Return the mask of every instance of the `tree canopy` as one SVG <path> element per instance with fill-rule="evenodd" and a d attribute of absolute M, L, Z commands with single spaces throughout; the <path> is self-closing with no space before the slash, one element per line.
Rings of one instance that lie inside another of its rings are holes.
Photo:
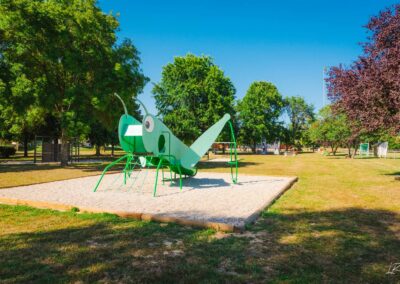
<path fill-rule="evenodd" d="M 218 66 L 216 66 L 211 58 L 207 56 L 197 56 L 190 54 L 182 57 L 175 57 L 173 62 L 163 67 L 161 82 L 154 84 L 153 92 L 156 102 L 158 113 L 162 118 L 164 122 L 173 132 L 178 137 L 187 143 L 191 143 L 226 113 L 228 113 L 234 116 L 235 89 L 231 81 Z"/>
<path fill-rule="evenodd" d="M 276 141 L 279 135 L 280 128 L 279 127 L 280 123 L 279 120 L 284 104 L 283 99 L 276 86 L 271 83 L 263 81 L 258 81 L 251 84 L 246 94 L 242 100 L 238 102 L 237 108 L 239 113 L 240 132 L 239 137 L 242 142 L 251 145 L 253 151 L 255 151 L 256 144 L 261 142 L 264 138 L 268 142 L 272 142 Z"/>
<path fill-rule="evenodd" d="M 66 144 L 69 138 L 83 131 L 88 132 L 90 120 L 103 120 L 105 124 L 115 112 L 111 111 L 110 104 L 116 103 L 111 94 L 118 91 L 132 109 L 137 109 L 130 97 L 141 91 L 148 79 L 142 74 L 137 50 L 128 39 L 117 45 L 116 32 L 118 28 L 118 21 L 113 15 L 102 13 L 95 0 L 47 1 L 15 0 L 3 0 L 0 5 L 0 66 L 2 70 L 0 80 L 0 104 L 5 113 L 13 113 L 5 123 L 9 126 L 17 123 L 29 109 L 32 113 L 50 116 L 59 122 L 62 142 L 61 164 L 67 164 L 67 149 Z"/>

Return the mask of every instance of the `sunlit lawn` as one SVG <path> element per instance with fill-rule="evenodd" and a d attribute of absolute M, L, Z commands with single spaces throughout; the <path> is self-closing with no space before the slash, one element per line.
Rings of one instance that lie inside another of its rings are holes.
<path fill-rule="evenodd" d="M 111 157 L 111 150 L 101 151 L 101 156 L 97 157 L 94 148 L 81 148 L 80 157 L 83 162 L 76 163 L 76 161 L 67 167 L 61 168 L 58 164 L 60 163 L 40 163 L 40 156 L 38 159 L 39 163 L 33 164 L 33 150 L 28 152 L 28 157 L 23 157 L 23 151 L 18 151 L 17 154 L 9 158 L 0 158 L 0 188 L 15 186 L 24 185 L 75 178 L 92 175 L 100 174 L 107 163 L 122 155 L 124 151 L 116 150 L 114 154 L 115 158 Z M 11 164 L 6 164 L 6 162 L 11 162 Z"/>
<path fill-rule="evenodd" d="M 87 163 L 85 164 L 75 164 L 62 168 L 58 164 L 14 165 L 0 165 L 0 188 L 40 183 L 52 181 L 62 180 L 100 174 L 105 165 L 104 163 Z"/>
<path fill-rule="evenodd" d="M 150 281 L 167 282 L 300 282 L 395 283 L 400 281 L 400 274 L 386 274 L 391 263 L 400 262 L 400 182 L 394 180 L 394 174 L 400 174 L 400 160 L 386 159 L 346 159 L 342 157 L 325 157 L 318 154 L 302 154 L 295 157 L 242 155 L 240 174 L 299 176 L 299 181 L 265 212 L 262 217 L 243 234 L 226 234 L 209 230 L 125 219 L 109 215 L 83 214 L 0 205 L 0 282 L 10 283 L 31 282 L 146 282 Z M 97 173 L 102 166 L 86 165 L 82 168 L 31 168 L 15 173 L 5 170 L 0 165 L 0 186 L 16 185 L 13 179 L 22 180 L 35 176 L 43 181 L 52 177 L 70 177 Z M 203 163 L 201 171 L 228 171 L 227 167 L 220 162 L 212 166 Z"/>

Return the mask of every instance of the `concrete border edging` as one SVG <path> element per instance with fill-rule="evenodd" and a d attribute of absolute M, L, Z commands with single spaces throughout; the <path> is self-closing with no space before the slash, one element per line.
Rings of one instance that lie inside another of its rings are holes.
<path fill-rule="evenodd" d="M 269 207 L 278 199 L 288 190 L 298 181 L 298 177 L 293 177 L 291 181 L 287 184 L 281 192 L 271 200 L 268 201 L 260 207 L 251 215 L 245 220 L 245 226 L 249 224 L 254 223 L 259 216 L 260 216 L 263 211 Z"/>

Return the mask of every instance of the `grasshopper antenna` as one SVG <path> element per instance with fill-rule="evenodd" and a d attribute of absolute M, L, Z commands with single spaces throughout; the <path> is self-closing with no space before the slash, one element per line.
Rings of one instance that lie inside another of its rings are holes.
<path fill-rule="evenodd" d="M 132 96 L 133 100 L 137 100 L 139 103 L 143 108 L 147 116 L 148 113 L 147 108 L 145 106 L 138 98 L 133 97 Z"/>
<path fill-rule="evenodd" d="M 113 94 L 120 100 L 122 104 L 124 109 L 125 115 L 128 115 L 127 109 L 125 104 L 121 97 L 116 93 Z"/>

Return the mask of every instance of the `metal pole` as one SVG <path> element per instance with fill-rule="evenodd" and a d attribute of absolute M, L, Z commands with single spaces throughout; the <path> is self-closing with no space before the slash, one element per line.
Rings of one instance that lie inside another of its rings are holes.
<path fill-rule="evenodd" d="M 37 137 L 35 134 L 34 141 L 34 165 L 36 162 L 36 141 Z"/>

